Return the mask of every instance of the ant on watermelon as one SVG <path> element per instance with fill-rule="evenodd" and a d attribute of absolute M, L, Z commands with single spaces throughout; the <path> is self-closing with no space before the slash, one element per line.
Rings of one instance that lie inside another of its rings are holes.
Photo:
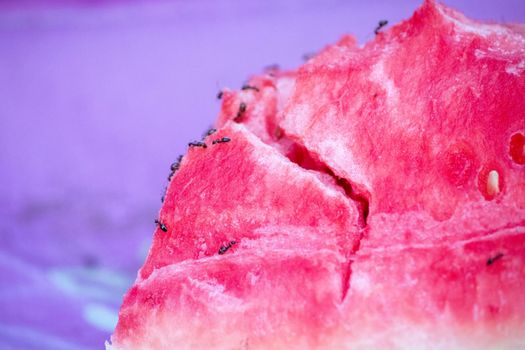
<path fill-rule="evenodd" d="M 386 20 L 380 20 L 378 23 L 378 24 L 374 31 L 375 35 L 379 34 L 379 33 L 382 28 L 388 24 L 388 21 Z"/>
<path fill-rule="evenodd" d="M 155 219 L 155 222 L 158 226 L 163 232 L 167 232 L 168 230 L 165 224 L 161 223 L 158 219 Z"/>
<path fill-rule="evenodd" d="M 317 54 L 314 52 L 308 52 L 310 53 L 306 53 L 302 55 L 302 57 L 303 61 L 307 61 L 314 57 Z"/>
<path fill-rule="evenodd" d="M 241 90 L 245 91 L 243 90 L 253 90 L 257 92 L 261 91 L 257 87 L 245 84 L 245 86 L 244 84 L 241 88 Z"/>
<path fill-rule="evenodd" d="M 223 95 L 223 91 L 219 91 L 219 93 L 217 95 L 217 99 L 220 99 L 218 100 L 222 99 Z"/>
<path fill-rule="evenodd" d="M 498 260 L 502 258 L 504 254 L 503 253 L 499 253 L 493 257 L 491 257 L 488 259 L 487 260 L 486 265 L 489 266 L 493 264 Z"/>
<path fill-rule="evenodd" d="M 170 171 L 171 171 L 168 177 L 168 181 L 172 181 L 171 180 L 176 171 L 179 170 L 181 161 L 182 161 L 183 156 L 181 155 L 180 155 L 175 162 L 170 165 Z"/>
<path fill-rule="evenodd" d="M 274 77 L 275 75 L 275 71 L 279 70 L 280 68 L 278 64 L 272 64 L 265 67 L 264 66 L 264 70 L 269 76 Z"/>
<path fill-rule="evenodd" d="M 198 147 L 207 148 L 207 147 L 206 143 L 202 142 L 199 142 L 196 141 L 188 143 L 188 146 L 191 147 Z"/>
<path fill-rule="evenodd" d="M 230 241 L 228 245 L 222 246 L 221 246 L 218 252 L 219 255 L 222 255 L 226 253 L 232 246 L 236 244 L 236 241 L 232 241 L 234 240 Z"/>
<path fill-rule="evenodd" d="M 229 142 L 232 140 L 228 137 L 222 137 L 221 139 L 217 139 L 212 142 L 212 144 L 216 144 Z"/>
<path fill-rule="evenodd" d="M 214 128 L 210 128 L 205 134 L 205 136 L 208 136 L 214 134 L 217 130 Z"/>
<path fill-rule="evenodd" d="M 277 64 L 271 64 L 269 65 L 268 65 L 264 67 L 264 71 L 273 71 L 281 69 L 279 68 L 281 67 Z"/>
<path fill-rule="evenodd" d="M 245 112 L 247 108 L 246 104 L 243 102 L 241 102 L 239 106 L 239 109 L 237 114 L 235 118 L 233 119 L 236 121 L 240 121 L 240 120 Z"/>
<path fill-rule="evenodd" d="M 167 190 L 167 185 L 164 189 L 164 192 L 161 198 L 161 203 L 164 203 L 165 198 Z"/>
<path fill-rule="evenodd" d="M 174 161 L 170 166 L 170 170 L 173 172 L 177 171 L 179 169 L 181 161 L 182 161 L 183 156 L 181 155 L 180 154 L 175 163 Z"/>

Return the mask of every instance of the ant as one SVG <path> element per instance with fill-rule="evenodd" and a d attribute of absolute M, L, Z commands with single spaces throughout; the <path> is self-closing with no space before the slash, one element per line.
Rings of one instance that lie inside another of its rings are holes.
<path fill-rule="evenodd" d="M 218 100 L 222 99 L 223 95 L 223 91 L 219 91 L 217 95 L 217 99 L 220 99 Z"/>
<path fill-rule="evenodd" d="M 224 137 L 220 139 L 218 139 L 213 141 L 212 144 L 216 144 L 229 142 L 232 140 L 228 137 Z"/>
<path fill-rule="evenodd" d="M 176 171 L 179 170 L 181 161 L 182 161 L 183 156 L 182 155 L 178 157 L 177 161 L 171 164 L 170 167 L 171 172 L 170 173 L 168 177 L 168 181 L 172 181 L 171 180 Z"/>
<path fill-rule="evenodd" d="M 236 241 L 231 241 L 227 244 L 229 245 L 221 246 L 218 252 L 219 255 L 222 255 L 226 253 L 232 246 L 236 244 Z"/>
<path fill-rule="evenodd" d="M 168 230 L 165 224 L 161 223 L 158 219 L 155 219 L 155 222 L 158 226 L 163 232 L 167 232 Z"/>
<path fill-rule="evenodd" d="M 161 198 L 161 203 L 164 203 L 165 198 L 167 191 L 167 187 L 165 187 L 164 190 L 164 192 Z"/>
<path fill-rule="evenodd" d="M 206 143 L 202 142 L 199 142 L 196 141 L 188 143 L 188 146 L 191 147 L 198 147 L 207 148 L 207 147 Z"/>
<path fill-rule="evenodd" d="M 378 23 L 378 24 L 374 31 L 375 35 L 379 34 L 379 33 L 382 28 L 388 24 L 388 21 L 386 20 L 380 20 Z"/>
<path fill-rule="evenodd" d="M 303 61 L 307 61 L 314 57 L 317 54 L 314 52 L 308 52 L 310 53 L 306 53 L 302 55 L 302 57 Z"/>
<path fill-rule="evenodd" d="M 241 90 L 253 90 L 257 92 L 261 91 L 257 87 L 245 84 L 241 88 Z"/>
<path fill-rule="evenodd" d="M 202 140 L 203 142 L 205 138 L 213 134 L 218 130 L 212 127 L 210 127 L 206 132 L 202 134 Z"/>
<path fill-rule="evenodd" d="M 271 64 L 264 67 L 264 71 L 268 73 L 273 73 L 271 72 L 276 71 L 280 69 L 280 66 L 277 64 Z"/>
<path fill-rule="evenodd" d="M 239 106 L 239 109 L 237 114 L 235 118 L 234 119 L 235 121 L 239 121 L 241 119 L 247 108 L 246 104 L 243 102 L 241 102 Z"/>
<path fill-rule="evenodd" d="M 181 154 L 177 159 L 177 161 L 171 164 L 170 169 L 173 172 L 177 171 L 179 169 L 181 161 L 182 161 L 183 156 Z"/>
<path fill-rule="evenodd" d="M 504 254 L 503 253 L 499 253 L 493 257 L 491 257 L 488 259 L 487 260 L 486 265 L 489 266 L 493 264 L 498 260 L 502 258 Z"/>

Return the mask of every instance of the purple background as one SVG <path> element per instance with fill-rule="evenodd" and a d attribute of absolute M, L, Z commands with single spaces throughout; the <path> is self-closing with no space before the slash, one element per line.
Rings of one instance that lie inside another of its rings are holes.
<path fill-rule="evenodd" d="M 219 109 L 215 94 L 223 86 L 240 87 L 247 77 L 274 63 L 289 69 L 301 63 L 303 54 L 315 51 L 346 33 L 354 33 L 361 42 L 371 39 L 377 21 L 384 18 L 393 23 L 410 16 L 420 1 L 285 1 L 273 0 L 256 2 L 239 0 L 176 2 L 75 1 L 0 1 L 0 349 L 100 349 L 113 329 L 122 295 L 131 284 L 146 254 L 170 164 L 192 139 L 197 139 L 213 121 Z M 447 0 L 448 4 L 475 18 L 525 22 L 525 4 L 522 0 L 492 1 Z"/>

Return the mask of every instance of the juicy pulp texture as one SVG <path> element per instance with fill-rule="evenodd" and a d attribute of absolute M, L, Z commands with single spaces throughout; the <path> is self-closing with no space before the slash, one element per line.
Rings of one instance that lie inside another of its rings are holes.
<path fill-rule="evenodd" d="M 151 251 L 138 277 L 146 279 L 155 269 L 188 259 L 198 259 L 216 255 L 220 248 L 232 241 L 237 242 L 230 250 L 235 251 L 247 241 L 256 241 L 264 238 L 267 245 L 257 249 L 268 250 L 297 246 L 307 242 L 318 249 L 329 248 L 348 255 L 354 250 L 359 238 L 359 231 L 356 208 L 338 188 L 328 187 L 313 174 L 304 171 L 270 147 L 264 144 L 241 125 L 230 124 L 206 139 L 210 149 L 192 149 L 184 159 L 168 190 L 159 219 L 167 228 L 167 232 L 157 229 Z M 232 140 L 228 143 L 212 145 L 212 141 L 226 136 Z"/>
<path fill-rule="evenodd" d="M 525 207 L 523 171 L 508 155 L 512 134 L 525 129 L 525 79 L 512 69 L 525 60 L 525 37 L 502 26 L 465 23 L 463 16 L 427 1 L 409 21 L 400 24 L 360 49 L 346 39 L 330 47 L 298 70 L 295 91 L 284 112 L 280 114 L 280 125 L 288 136 L 318 155 L 338 176 L 348 179 L 370 197 L 371 212 L 380 213 L 405 213 L 411 211 L 425 211 L 439 222 L 448 219 L 465 204 L 477 201 L 495 200 L 498 204 Z M 496 189 L 488 186 L 489 171 L 497 171 Z"/>
<path fill-rule="evenodd" d="M 328 334 L 335 331 L 341 322 L 341 316 L 337 311 L 340 296 L 343 261 L 337 254 L 327 250 L 317 251 L 310 249 L 251 250 L 247 247 L 241 253 L 196 260 L 190 260 L 156 270 L 149 279 L 136 284 L 127 294 L 116 335 L 119 349 L 179 349 L 232 348 L 237 349 L 252 348 L 259 349 L 268 348 L 269 344 L 276 348 L 288 348 L 289 344 L 295 344 L 301 348 L 316 348 Z"/>
<path fill-rule="evenodd" d="M 167 232 L 157 228 L 151 250 L 135 284 L 125 297 L 110 349 L 349 349 L 452 348 L 481 349 L 525 347 L 525 27 L 520 25 L 502 25 L 477 23 L 441 5 L 427 0 L 411 19 L 377 35 L 375 40 L 360 48 L 350 35 L 325 49 L 296 71 L 272 73 L 250 79 L 249 85 L 257 88 L 223 92 L 223 105 L 217 122 L 218 132 L 205 138 L 208 148 L 191 148 L 170 184 L 159 218 Z M 222 137 L 230 138 L 231 142 L 211 144 Z"/>

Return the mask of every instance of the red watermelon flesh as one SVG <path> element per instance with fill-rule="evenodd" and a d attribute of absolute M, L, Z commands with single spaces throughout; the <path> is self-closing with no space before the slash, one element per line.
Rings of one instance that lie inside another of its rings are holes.
<path fill-rule="evenodd" d="M 337 330 L 342 317 L 336 311 L 348 290 L 350 255 L 356 251 L 362 233 L 357 208 L 334 183 L 320 181 L 316 173 L 304 170 L 258 139 L 242 125 L 227 123 L 221 130 L 205 139 L 209 147 L 190 149 L 171 183 L 158 220 L 167 230 L 157 229 L 152 248 L 134 286 L 126 295 L 113 341 L 122 349 L 147 348 L 156 349 L 225 347 L 249 342 L 250 346 L 264 347 L 270 339 L 276 344 L 286 344 L 295 339 L 307 348 L 316 347 L 321 341 L 315 333 L 323 329 L 322 335 Z M 172 335 L 167 335 L 174 322 L 186 325 Z M 286 311 L 282 307 L 282 300 L 294 300 Z M 213 141 L 228 137 L 231 141 L 213 145 Z M 230 247 L 223 255 L 217 252 L 230 243 Z M 213 330 L 199 337 L 211 324 Z M 257 332 L 248 337 L 250 330 L 256 326 Z M 334 319 L 325 325 L 328 315 Z"/>
<path fill-rule="evenodd" d="M 294 93 L 280 117 L 280 126 L 288 136 L 315 154 L 339 176 L 347 179 L 370 200 L 371 219 L 392 216 L 398 221 L 407 215 L 412 223 L 414 214 L 426 221 L 465 221 L 464 214 L 477 217 L 487 217 L 488 207 L 499 213 L 477 229 L 482 231 L 487 225 L 500 226 L 523 223 L 525 205 L 523 168 L 520 163 L 523 141 L 519 141 L 525 128 L 525 81 L 523 77 L 525 48 L 525 36 L 500 25 L 475 24 L 454 11 L 428 1 L 409 20 L 380 35 L 361 49 L 346 39 L 330 47 L 298 70 Z"/>
<path fill-rule="evenodd" d="M 525 343 L 525 300 L 523 296 L 525 288 L 525 230 L 522 226 L 510 229 L 504 229 L 481 238 L 440 244 L 394 245 L 369 249 L 364 241 L 352 266 L 351 288 L 345 302 L 349 318 L 348 324 L 359 324 L 361 328 L 351 341 L 373 336 L 395 348 L 442 349 L 521 349 Z"/>
<path fill-rule="evenodd" d="M 139 274 L 140 279 L 147 279 L 154 270 L 187 259 L 197 259 L 215 256 L 221 247 L 233 242 L 232 253 L 239 249 L 245 240 L 259 240 L 270 237 L 266 242 L 267 246 L 256 248 L 268 250 L 305 244 L 321 249 L 335 250 L 348 257 L 356 248 L 360 236 L 359 217 L 356 207 L 337 186 L 319 180 L 317 176 L 291 163 L 277 151 L 262 142 L 240 124 L 229 124 L 205 140 L 209 146 L 205 149 L 199 148 L 190 149 L 169 186 L 165 201 L 158 219 L 166 228 L 167 232 L 157 228 L 149 256 Z M 213 141 L 228 137 L 232 141 L 213 145 Z"/>
<path fill-rule="evenodd" d="M 287 149 L 290 142 L 277 142 L 281 139 L 282 133 L 277 123 L 277 117 L 283 110 L 287 104 L 293 92 L 296 75 L 294 71 L 288 71 L 284 72 L 273 69 L 264 76 L 256 76 L 251 78 L 247 84 L 239 91 L 225 90 L 221 92 L 223 101 L 220 113 L 217 120 L 217 126 L 221 127 L 230 120 L 240 123 L 244 125 L 264 142 L 269 144 L 281 150 Z"/>
<path fill-rule="evenodd" d="M 349 35 L 324 50 L 296 71 L 268 73 L 251 79 L 246 90 L 224 92 L 217 133 L 206 138 L 207 148 L 191 148 L 170 184 L 159 219 L 168 231 L 156 230 L 151 251 L 132 289 L 125 298 L 110 349 L 525 349 L 525 26 L 502 25 L 477 23 L 441 5 L 427 0 L 411 19 L 377 35 L 373 41 L 360 48 Z M 225 136 L 231 142 L 211 144 Z"/>
<path fill-rule="evenodd" d="M 156 270 L 148 279 L 137 283 L 127 294 L 124 305 L 120 313 L 119 324 L 113 339 L 119 349 L 219 349 L 272 348 L 285 349 L 292 343 L 303 349 L 317 348 L 328 334 L 335 333 L 342 321 L 342 315 L 338 312 L 339 304 L 333 301 L 340 300 L 342 261 L 338 255 L 327 249 L 318 250 L 304 247 L 295 247 L 280 249 L 269 249 L 265 244 L 251 247 L 242 247 L 234 254 L 195 260 L 189 260 Z"/>

